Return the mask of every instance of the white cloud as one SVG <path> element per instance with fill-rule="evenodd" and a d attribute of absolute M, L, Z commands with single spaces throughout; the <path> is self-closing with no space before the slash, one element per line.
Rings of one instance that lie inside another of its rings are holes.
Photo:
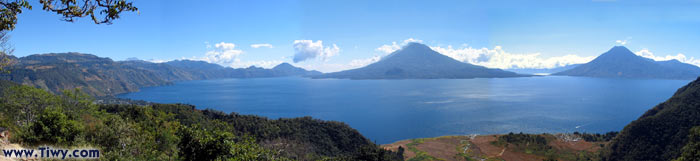
<path fill-rule="evenodd" d="M 400 49 L 401 45 L 400 47 L 396 42 L 392 42 L 392 44 L 390 45 L 383 45 L 376 49 L 375 50 L 385 53 L 391 53 L 395 51 Z"/>
<path fill-rule="evenodd" d="M 450 57 L 459 61 L 492 68 L 510 69 L 513 68 L 532 68 L 539 69 L 560 67 L 572 64 L 579 64 L 588 62 L 595 58 L 594 56 L 584 57 L 570 54 L 568 55 L 545 58 L 540 57 L 541 53 L 517 54 L 510 53 L 504 50 L 501 46 L 497 46 L 492 49 L 484 48 L 479 49 L 470 47 L 453 48 L 451 45 L 446 48 L 434 46 L 430 48 L 442 54 Z"/>
<path fill-rule="evenodd" d="M 260 61 L 240 61 L 230 66 L 230 67 L 237 68 L 246 68 L 252 66 L 260 67 L 265 68 L 271 68 L 284 62 L 285 61 L 277 60 L 262 60 Z"/>
<path fill-rule="evenodd" d="M 253 48 L 258 48 L 263 47 L 272 48 L 274 47 L 270 44 L 264 43 L 266 44 L 251 44 L 250 46 Z"/>
<path fill-rule="evenodd" d="M 645 48 L 637 52 L 635 52 L 635 54 L 646 58 L 652 59 L 656 61 L 663 61 L 675 59 L 681 62 L 696 65 L 696 66 L 700 66 L 700 60 L 696 59 L 693 57 L 688 57 L 681 53 L 675 54 L 677 55 L 656 56 L 652 52 Z"/>
<path fill-rule="evenodd" d="M 244 52 L 241 50 L 235 49 L 236 45 L 232 43 L 221 42 L 216 44 L 215 44 L 213 49 L 206 52 L 205 57 L 195 58 L 192 59 L 206 61 L 210 63 L 214 63 L 223 65 L 227 64 L 231 64 L 235 62 L 239 61 L 238 56 Z M 208 49 L 212 47 L 208 45 Z"/>
<path fill-rule="evenodd" d="M 621 45 L 625 45 L 627 42 L 627 40 L 616 40 L 616 43 Z"/>
<path fill-rule="evenodd" d="M 450 45 L 446 47 L 432 46 L 430 48 L 442 54 L 463 62 L 484 66 L 491 68 L 499 68 L 503 69 L 516 68 L 534 68 L 539 69 L 560 67 L 572 64 L 576 64 L 585 63 L 591 61 L 595 57 L 583 57 L 575 55 L 567 55 L 555 57 L 542 58 L 540 53 L 518 54 L 509 53 L 503 50 L 501 46 L 497 46 L 492 49 L 484 48 L 474 48 L 470 47 L 466 44 L 462 44 L 460 47 L 456 48 Z M 391 44 L 383 45 L 374 50 L 388 54 L 400 49 L 403 46 L 411 42 L 416 42 L 420 43 L 424 41 L 418 39 L 410 38 L 400 42 L 402 43 L 392 42 Z"/>
<path fill-rule="evenodd" d="M 392 44 L 390 45 L 383 45 L 376 49 L 374 50 L 379 51 L 388 54 L 400 49 L 401 47 L 406 45 L 411 42 L 413 42 L 422 43 L 423 41 L 418 39 L 410 38 L 409 39 L 403 40 L 401 44 L 400 44 L 396 42 L 392 42 Z"/>
<path fill-rule="evenodd" d="M 149 60 L 144 60 L 146 61 L 154 63 L 162 63 L 170 61 L 170 60 L 155 59 L 147 59 Z"/>
<path fill-rule="evenodd" d="M 273 60 L 251 61 L 242 61 L 237 57 L 244 53 L 242 50 L 236 49 L 236 44 L 232 43 L 221 42 L 213 45 L 213 46 L 206 42 L 205 43 L 210 51 L 207 51 L 204 57 L 181 58 L 184 59 L 195 60 L 199 60 L 217 64 L 227 67 L 240 68 L 245 68 L 251 66 L 261 67 L 265 68 L 269 68 L 273 67 L 278 64 L 284 62 L 279 60 Z"/>
<path fill-rule="evenodd" d="M 324 47 L 321 40 L 314 42 L 311 40 L 294 40 L 294 47 L 295 53 L 293 59 L 294 62 L 299 62 L 307 60 L 307 59 L 320 58 L 323 60 L 327 60 L 329 58 L 338 54 L 340 50 L 336 44 L 331 45 L 333 46 Z"/>
<path fill-rule="evenodd" d="M 423 43 L 423 41 L 418 39 L 410 38 L 405 40 L 404 39 L 403 44 L 407 44 L 411 42 Z"/>
<path fill-rule="evenodd" d="M 374 56 L 369 58 L 363 59 L 359 59 L 351 60 L 348 64 L 348 68 L 356 68 L 363 67 L 370 64 L 374 63 L 380 60 L 381 60 L 381 56 Z"/>

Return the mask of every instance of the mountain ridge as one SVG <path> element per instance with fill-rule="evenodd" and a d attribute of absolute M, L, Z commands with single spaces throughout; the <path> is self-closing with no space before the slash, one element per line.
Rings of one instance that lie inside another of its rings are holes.
<path fill-rule="evenodd" d="M 277 69 L 268 69 L 256 67 L 242 68 L 230 68 L 202 61 L 186 60 L 178 60 L 161 63 L 156 63 L 140 60 L 113 61 L 112 59 L 85 53 L 69 52 L 63 53 L 34 54 L 19 58 L 12 57 L 16 63 L 7 67 L 9 74 L 0 75 L 1 79 L 36 87 L 55 93 L 59 93 L 65 89 L 81 88 L 84 92 L 94 96 L 112 96 L 118 94 L 137 91 L 143 87 L 167 85 L 179 81 L 231 78 L 252 78 L 298 76 L 305 76 L 321 73 L 317 71 L 308 71 L 302 68 L 295 67 L 290 64 L 284 65 Z"/>
<path fill-rule="evenodd" d="M 607 77 L 626 78 L 649 79 L 694 79 L 700 75 L 700 67 L 688 64 L 682 63 L 676 60 L 664 61 L 656 61 L 636 55 L 624 46 L 616 46 L 587 63 L 583 64 L 571 69 L 552 74 L 555 75 L 581 76 L 594 77 Z"/>
<path fill-rule="evenodd" d="M 368 65 L 364 67 L 315 76 L 311 78 L 334 78 L 357 79 L 429 79 L 452 78 L 485 78 L 508 77 L 513 77 L 526 76 L 498 69 L 493 69 L 461 62 L 436 52 L 425 45 L 418 43 L 411 43 L 398 50 L 386 56 L 377 62 Z"/>

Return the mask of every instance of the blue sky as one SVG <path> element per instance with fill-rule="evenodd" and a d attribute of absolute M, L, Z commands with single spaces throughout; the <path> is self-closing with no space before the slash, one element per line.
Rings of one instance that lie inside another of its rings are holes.
<path fill-rule="evenodd" d="M 697 43 L 700 36 L 700 1 L 631 1 L 597 0 L 535 1 L 409 1 L 405 0 L 385 1 L 340 0 L 296 1 L 240 1 L 218 0 L 205 1 L 155 0 L 134 1 L 140 13 L 126 13 L 112 25 L 94 25 L 88 17 L 73 23 L 60 21 L 58 15 L 42 11 L 38 2 L 33 3 L 34 9 L 21 14 L 16 28 L 11 34 L 16 56 L 56 52 L 81 52 L 121 60 L 132 57 L 148 60 L 198 59 L 235 67 L 254 65 L 268 67 L 281 62 L 293 62 L 297 58 L 295 65 L 327 72 L 359 67 L 372 62 L 408 41 L 418 41 L 430 46 L 437 51 L 461 61 L 497 68 L 547 68 L 587 61 L 624 41 L 627 47 L 638 54 L 660 60 L 674 58 L 700 66 L 700 47 Z M 273 48 L 263 47 L 253 48 L 251 44 L 269 44 Z"/>

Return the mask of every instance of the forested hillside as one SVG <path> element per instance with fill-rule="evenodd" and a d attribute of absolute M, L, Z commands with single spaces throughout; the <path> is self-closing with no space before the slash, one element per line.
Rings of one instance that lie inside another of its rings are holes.
<path fill-rule="evenodd" d="M 4 86 L 4 92 L 0 104 L 0 126 L 9 129 L 14 134 L 10 141 L 27 147 L 46 144 L 55 146 L 94 147 L 101 149 L 103 160 L 213 160 L 217 159 L 228 160 L 316 160 L 320 159 L 339 160 L 402 160 L 402 154 L 384 150 L 365 138 L 356 130 L 341 122 L 316 120 L 309 117 L 273 120 L 253 115 L 226 114 L 215 110 L 197 110 L 194 106 L 179 104 L 155 104 L 146 106 L 128 105 L 98 105 L 93 103 L 89 96 L 78 91 L 65 91 L 58 95 L 28 86 Z"/>
<path fill-rule="evenodd" d="M 611 143 L 607 152 L 603 157 L 604 160 L 671 160 L 680 157 L 682 147 L 689 142 L 689 132 L 692 127 L 700 125 L 700 79 L 698 79 L 679 89 L 671 98 L 664 102 L 649 110 L 638 119 L 627 125 Z"/>

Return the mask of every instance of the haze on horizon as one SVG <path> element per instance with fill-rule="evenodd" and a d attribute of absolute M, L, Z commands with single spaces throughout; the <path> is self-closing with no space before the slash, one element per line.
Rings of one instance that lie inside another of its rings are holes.
<path fill-rule="evenodd" d="M 284 61 L 308 69 L 330 72 L 360 67 L 376 61 L 410 42 L 419 42 L 430 46 L 433 50 L 461 61 L 493 68 L 551 68 L 587 62 L 614 46 L 624 45 L 639 55 L 657 60 L 677 59 L 682 62 L 700 66 L 700 47 L 692 43 L 698 41 L 700 33 L 700 1 L 676 1 L 672 2 L 650 1 L 540 1 L 536 3 L 521 1 L 289 1 L 228 1 L 219 0 L 199 3 L 184 1 L 134 1 L 140 13 L 126 13 L 112 25 L 95 25 L 88 19 L 81 19 L 74 23 L 58 21 L 60 16 L 35 9 L 20 14 L 16 30 L 10 32 L 17 56 L 43 53 L 74 52 L 88 53 L 119 60 L 135 57 L 139 59 L 157 62 L 178 59 L 202 60 L 230 67 L 247 67 L 253 65 L 269 68 Z"/>

